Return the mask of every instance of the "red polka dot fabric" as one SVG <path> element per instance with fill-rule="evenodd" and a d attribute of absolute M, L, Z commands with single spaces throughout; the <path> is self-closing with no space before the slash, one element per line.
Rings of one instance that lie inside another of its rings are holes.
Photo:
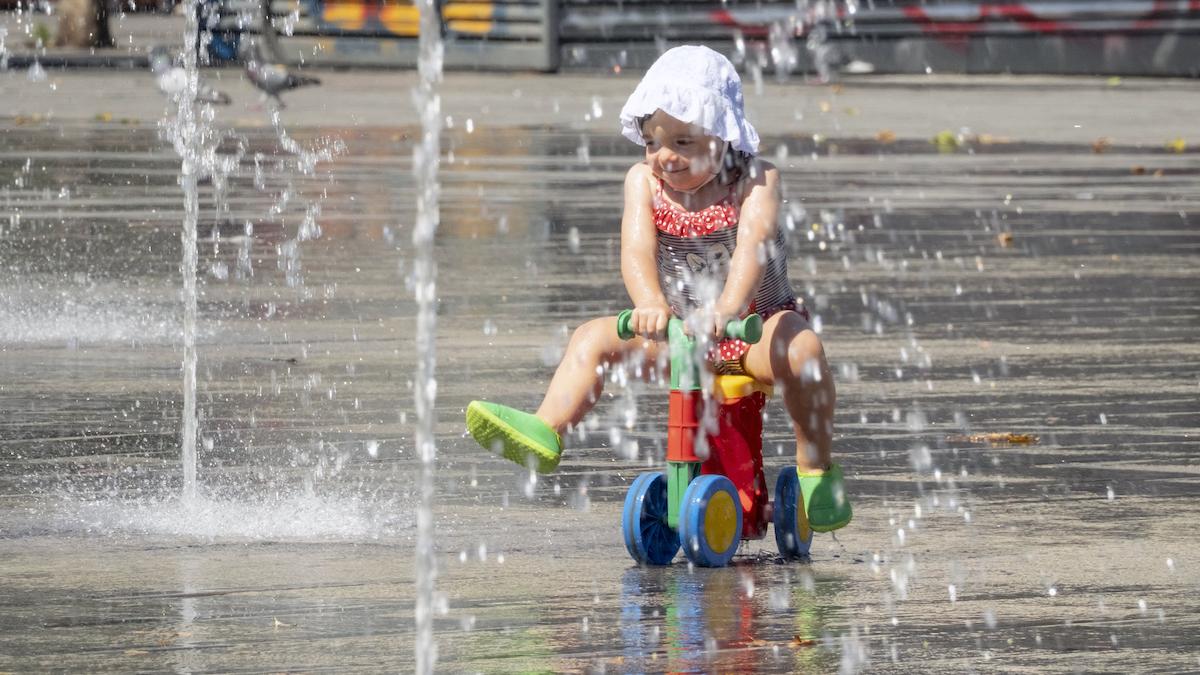
<path fill-rule="evenodd" d="M 703 236 L 725 228 L 736 227 L 740 217 L 739 210 L 727 197 L 720 202 L 695 212 L 686 211 L 660 197 L 656 201 L 653 215 L 655 227 L 659 231 L 676 236 L 689 237 Z"/>

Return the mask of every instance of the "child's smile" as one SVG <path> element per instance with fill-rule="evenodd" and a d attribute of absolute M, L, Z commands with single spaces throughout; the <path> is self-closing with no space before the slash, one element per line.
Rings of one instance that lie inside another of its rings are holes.
<path fill-rule="evenodd" d="M 683 122 L 658 109 L 642 124 L 642 132 L 646 147 L 646 159 L 653 173 L 673 189 L 687 193 L 695 192 L 706 185 L 719 173 L 726 144 L 717 137 L 705 134 L 701 127 Z"/>

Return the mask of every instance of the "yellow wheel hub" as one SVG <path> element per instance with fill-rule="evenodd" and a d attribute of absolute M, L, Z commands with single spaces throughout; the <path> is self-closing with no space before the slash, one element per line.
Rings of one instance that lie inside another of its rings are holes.
<path fill-rule="evenodd" d="M 718 491 L 710 497 L 705 514 L 704 530 L 708 546 L 716 553 L 724 553 L 733 544 L 737 526 L 737 511 L 731 495 L 725 491 Z"/>

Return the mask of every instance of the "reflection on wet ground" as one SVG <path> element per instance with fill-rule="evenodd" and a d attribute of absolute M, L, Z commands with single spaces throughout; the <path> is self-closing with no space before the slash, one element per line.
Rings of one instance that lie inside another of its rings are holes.
<path fill-rule="evenodd" d="M 478 452 L 462 434 L 460 412 L 473 397 L 535 406 L 573 325 L 627 304 L 617 269 L 619 184 L 635 153 L 621 140 L 539 128 L 448 132 L 439 245 L 439 436 L 440 666 L 448 671 L 797 672 L 1047 668 L 1176 670 L 1196 668 L 1200 614 L 1189 598 L 1200 578 L 1192 525 L 1196 516 L 1200 309 L 1195 155 L 1136 149 L 969 142 L 951 154 L 932 146 L 847 139 L 768 138 L 765 151 L 785 172 L 792 279 L 818 317 L 839 387 L 837 454 L 850 471 L 857 520 L 836 539 L 819 538 L 811 564 L 780 565 L 761 541 L 725 570 L 632 568 L 619 539 L 620 500 L 635 474 L 661 462 L 666 395 L 653 386 L 615 382 L 556 475 L 538 480 Z M 201 502 L 178 504 L 180 195 L 175 154 L 154 129 L 118 123 L 48 125 L 8 120 L 0 153 L 0 549 L 0 669 L 89 670 L 98 662 L 118 670 L 407 669 L 412 667 L 411 483 L 417 466 L 410 439 L 413 300 L 406 284 L 412 204 L 409 130 L 311 129 L 294 133 L 302 145 L 340 137 L 347 152 L 302 176 L 268 129 L 229 135 L 222 148 L 243 153 L 238 173 L 202 187 L 200 318 Z M 776 403 L 765 426 L 768 473 L 786 464 L 788 429 Z M 986 433 L 1037 434 L 1036 445 L 990 443 Z M 300 241 L 296 233 L 315 224 L 321 235 Z M 636 459 L 617 451 L 635 441 Z"/>

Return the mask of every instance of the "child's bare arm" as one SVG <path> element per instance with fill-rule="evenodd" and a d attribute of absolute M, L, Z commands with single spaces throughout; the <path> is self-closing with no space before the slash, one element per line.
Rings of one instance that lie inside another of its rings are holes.
<path fill-rule="evenodd" d="M 657 236 L 652 215 L 652 197 L 649 180 L 650 170 L 645 164 L 636 164 L 627 174 L 624 186 L 624 205 L 621 240 L 621 262 L 623 279 L 634 306 L 630 327 L 637 333 L 648 336 L 661 336 L 665 330 L 671 313 L 659 281 L 657 265 Z"/>
<path fill-rule="evenodd" d="M 746 179 L 738 229 L 737 242 L 730 264 L 729 275 L 715 307 L 716 335 L 722 335 L 725 322 L 740 315 L 749 305 L 763 276 L 766 260 L 766 249 L 775 239 L 780 201 L 779 172 L 771 163 L 756 161 L 754 176 Z"/>

